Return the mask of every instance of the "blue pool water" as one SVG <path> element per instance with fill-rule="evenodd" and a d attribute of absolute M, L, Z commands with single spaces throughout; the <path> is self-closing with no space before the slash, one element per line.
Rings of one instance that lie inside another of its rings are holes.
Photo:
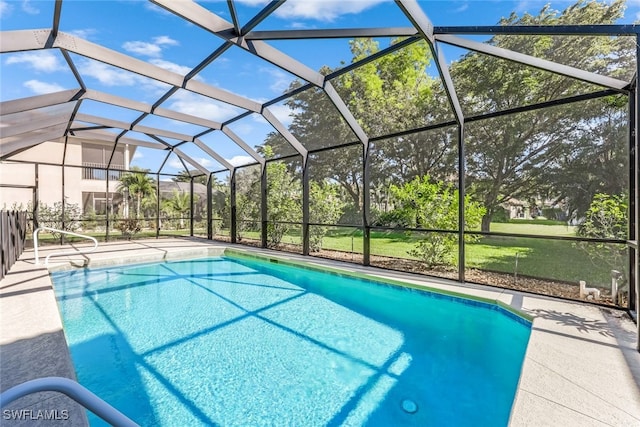
<path fill-rule="evenodd" d="M 52 274 L 66 335 L 79 381 L 141 425 L 291 426 L 502 426 L 507 424 L 530 331 L 530 322 L 487 304 L 378 284 L 368 281 L 257 260 L 217 257 L 185 261 L 60 272 Z M 101 425 L 99 419 L 91 418 L 92 425 Z"/>

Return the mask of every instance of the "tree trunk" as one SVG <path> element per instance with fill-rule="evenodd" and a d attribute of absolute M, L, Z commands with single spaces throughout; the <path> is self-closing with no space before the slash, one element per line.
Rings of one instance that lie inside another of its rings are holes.
<path fill-rule="evenodd" d="M 489 232 L 490 230 L 490 225 L 491 221 L 492 213 L 489 209 L 482 218 L 481 227 L 481 231 L 484 232 Z"/>

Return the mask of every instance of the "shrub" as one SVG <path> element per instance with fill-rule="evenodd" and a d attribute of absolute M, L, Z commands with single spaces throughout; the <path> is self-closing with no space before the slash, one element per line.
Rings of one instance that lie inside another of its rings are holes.
<path fill-rule="evenodd" d="M 319 183 L 314 181 L 310 183 L 310 203 L 313 207 L 310 213 L 310 222 L 324 224 L 334 224 L 341 216 L 346 203 L 340 198 L 336 186 L 325 182 Z M 309 241 L 310 251 L 317 252 L 321 250 L 322 246 L 322 241 L 328 230 L 327 226 L 311 226 L 309 229 Z"/>
<path fill-rule="evenodd" d="M 613 239 L 627 240 L 628 226 L 628 201 L 625 195 L 596 194 L 585 214 L 585 219 L 576 231 L 578 236 L 590 238 Z M 604 263 L 611 268 L 623 272 L 626 281 L 626 270 L 627 250 L 626 245 L 601 242 L 581 242 L 576 245 L 586 252 L 594 263 Z"/>
<path fill-rule="evenodd" d="M 434 182 L 426 175 L 408 182 L 401 186 L 390 186 L 396 207 L 395 211 L 398 218 L 402 218 L 411 227 L 429 229 L 454 230 L 458 229 L 458 213 L 459 199 L 458 190 L 451 185 L 440 181 Z M 455 252 L 458 236 L 453 233 L 428 233 L 426 238 L 419 241 L 413 250 L 408 251 L 409 254 L 418 258 L 428 267 L 453 264 L 455 260 Z M 472 200 L 470 196 L 465 195 L 465 220 L 466 230 L 478 227 L 486 210 L 481 204 Z M 476 240 L 474 236 L 468 236 L 466 240 L 471 241 Z"/>
<path fill-rule="evenodd" d="M 117 222 L 116 227 L 122 234 L 124 236 L 129 240 L 136 234 L 141 231 L 140 221 L 132 218 L 122 219 Z"/>
<path fill-rule="evenodd" d="M 43 226 L 61 230 L 71 231 L 75 231 L 80 228 L 81 210 L 78 204 L 67 203 L 65 199 L 63 215 L 63 202 L 55 202 L 53 206 L 49 206 L 45 203 L 40 203 L 38 211 L 38 222 L 39 226 Z M 52 232 L 53 237 L 57 239 L 60 238 L 60 233 Z"/>

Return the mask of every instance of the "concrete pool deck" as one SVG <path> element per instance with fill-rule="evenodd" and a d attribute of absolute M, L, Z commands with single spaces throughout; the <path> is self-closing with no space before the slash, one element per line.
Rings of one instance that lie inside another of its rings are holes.
<path fill-rule="evenodd" d="M 51 258 L 50 269 L 87 264 L 93 266 L 147 262 L 219 254 L 226 248 L 245 250 L 274 257 L 363 273 L 372 276 L 403 281 L 418 285 L 500 301 L 535 318 L 512 413 L 510 426 L 625 426 L 640 425 L 640 354 L 635 349 L 635 326 L 625 313 L 593 305 L 554 299 L 515 291 L 468 284 L 463 285 L 445 280 L 360 266 L 341 262 L 197 239 L 161 239 L 124 242 L 103 243 L 93 253 Z M 48 376 L 75 378 L 50 278 L 43 264 L 44 256 L 62 248 L 46 246 L 40 250 L 41 264 L 36 266 L 33 250 L 27 250 L 0 283 L 0 386 L 2 391 L 27 380 Z M 36 416 L 38 410 L 58 411 L 57 415 L 63 417 L 62 410 L 68 410 L 68 420 L 41 420 L 42 425 L 86 425 L 87 421 L 83 411 L 69 399 L 57 393 L 36 393 L 15 402 L 9 408 L 32 410 L 26 416 Z M 34 425 L 34 421 L 9 419 L 3 411 L 2 426 Z"/>

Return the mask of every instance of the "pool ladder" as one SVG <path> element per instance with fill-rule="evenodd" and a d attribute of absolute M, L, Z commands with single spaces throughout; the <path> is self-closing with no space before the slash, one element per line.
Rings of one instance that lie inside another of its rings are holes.
<path fill-rule="evenodd" d="M 39 232 L 45 230 L 87 239 L 93 241 L 94 245 L 93 247 L 87 250 L 64 251 L 62 252 L 53 252 L 45 257 L 45 266 L 48 266 L 49 257 L 54 256 L 69 255 L 82 254 L 91 252 L 97 248 L 98 244 L 97 240 L 93 237 L 72 232 L 53 228 L 49 227 L 40 227 L 33 231 L 34 250 L 35 260 L 36 265 L 40 264 L 39 263 L 38 240 L 38 236 Z"/>
<path fill-rule="evenodd" d="M 61 377 L 46 377 L 32 380 L 19 384 L 5 391 L 0 394 L 0 408 L 4 408 L 14 401 L 20 398 L 33 393 L 47 391 L 53 391 L 63 393 L 113 426 L 132 427 L 139 426 L 126 416 L 93 393 L 78 383 L 70 379 Z"/>

